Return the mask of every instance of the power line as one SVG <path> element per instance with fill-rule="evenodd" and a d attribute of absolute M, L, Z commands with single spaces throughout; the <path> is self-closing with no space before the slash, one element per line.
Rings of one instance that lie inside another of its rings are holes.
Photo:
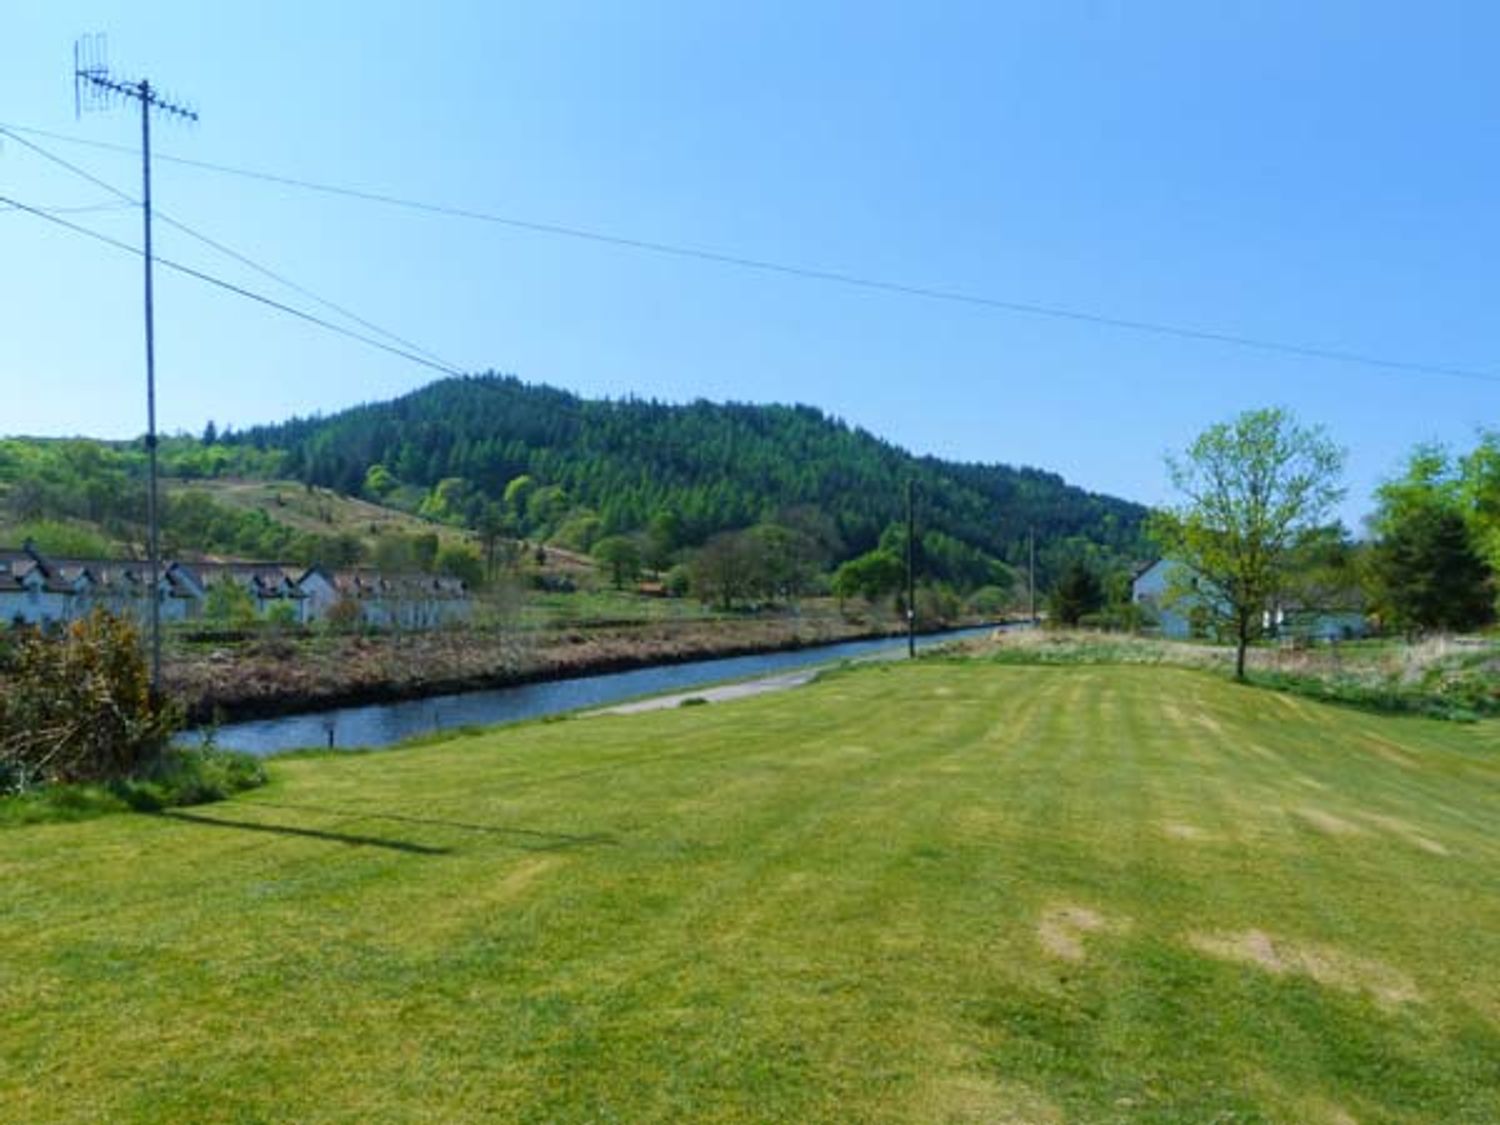
<path fill-rule="evenodd" d="M 446 367 L 454 366 L 431 351 L 381 327 L 222 243 L 181 222 L 157 208 L 154 215 L 157 219 L 262 275 L 304 296 L 326 308 L 414 353 L 420 354 Z M 0 134 L 8 137 L 49 161 L 114 195 L 128 205 L 139 206 L 140 200 L 75 164 L 20 135 L 6 126 L 0 126 Z M 169 159 L 157 153 L 157 160 Z"/>
<path fill-rule="evenodd" d="M 92 213 L 120 210 L 129 205 L 118 201 L 107 201 L 93 204 L 43 207 L 37 207 L 36 210 L 55 215 Z M 4 205 L 0 210 L 20 210 L 12 205 Z"/>
<path fill-rule="evenodd" d="M 462 371 L 349 329 L 302 310 L 209 274 L 166 258 L 155 257 L 156 264 L 168 269 L 282 312 L 330 331 L 450 376 L 463 376 Z M 0 204 L 32 215 L 76 233 L 138 256 L 144 256 L 144 251 L 137 247 L 0 194 Z"/>
<path fill-rule="evenodd" d="M 389 194 L 182 157 L 160 156 L 161 160 L 193 168 L 384 205 L 638 251 L 867 290 L 1166 337 L 1225 345 L 1300 358 L 1342 363 L 1411 374 L 1424 374 L 1493 383 L 1500 381 L 1497 373 L 1448 365 L 1391 359 L 1361 352 L 1291 343 L 1273 339 L 1102 314 L 1063 307 L 991 297 L 943 287 L 918 285 L 722 252 L 703 248 L 610 234 L 568 225 L 536 221 L 412 199 Z M 0 125 L 4 131 L 25 133 L 110 151 L 130 151 L 121 146 L 29 127 Z"/>

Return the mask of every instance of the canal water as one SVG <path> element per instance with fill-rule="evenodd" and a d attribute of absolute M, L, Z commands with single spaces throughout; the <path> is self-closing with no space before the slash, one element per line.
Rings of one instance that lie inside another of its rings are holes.
<path fill-rule="evenodd" d="M 606 706 L 633 698 L 666 693 L 899 651 L 907 644 L 904 638 L 878 638 L 772 653 L 697 661 L 565 680 L 451 694 L 410 701 L 343 708 L 271 719 L 227 724 L 216 729 L 217 745 L 264 756 L 294 749 L 314 747 L 370 748 L 387 746 L 418 735 L 459 726 L 487 726 L 556 715 L 587 708 Z M 990 632 L 988 626 L 946 632 L 917 638 L 918 648 Z M 202 735 L 188 731 L 180 740 L 191 745 Z"/>

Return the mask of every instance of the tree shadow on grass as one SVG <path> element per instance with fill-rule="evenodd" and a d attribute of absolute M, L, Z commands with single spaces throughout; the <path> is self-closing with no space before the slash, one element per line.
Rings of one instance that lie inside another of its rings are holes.
<path fill-rule="evenodd" d="M 322 840 L 350 846 L 373 847 L 420 855 L 451 855 L 452 849 L 399 840 L 283 825 L 225 819 L 177 810 L 164 810 L 153 815 L 173 820 L 211 827 Z"/>
<path fill-rule="evenodd" d="M 451 828 L 503 837 L 514 837 L 513 846 L 529 851 L 549 851 L 594 846 L 619 846 L 619 839 L 608 833 L 577 834 L 494 825 L 477 824 L 454 820 L 379 811 L 345 809 L 329 807 L 258 800 L 256 806 L 308 812 L 348 819 L 372 819 L 419 825 Z"/>

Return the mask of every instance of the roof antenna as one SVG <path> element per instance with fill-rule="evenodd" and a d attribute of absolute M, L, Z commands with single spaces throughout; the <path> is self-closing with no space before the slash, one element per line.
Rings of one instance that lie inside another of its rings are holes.
<path fill-rule="evenodd" d="M 124 80 L 112 76 L 106 62 L 106 44 L 103 34 L 81 36 L 74 45 L 75 114 L 81 115 L 84 109 L 107 109 L 117 97 L 139 102 L 141 114 L 144 244 L 144 299 L 147 389 L 147 418 L 148 484 L 147 505 L 150 581 L 151 686 L 153 693 L 159 692 L 161 680 L 161 576 L 159 514 L 158 459 L 156 427 L 150 131 L 152 110 L 170 118 L 197 121 L 197 113 L 178 103 L 163 98 L 146 79 Z"/>

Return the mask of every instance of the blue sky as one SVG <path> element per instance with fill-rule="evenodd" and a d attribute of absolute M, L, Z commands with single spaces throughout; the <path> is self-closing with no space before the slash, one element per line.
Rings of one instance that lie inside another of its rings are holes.
<path fill-rule="evenodd" d="M 1500 320 L 1492 311 L 1500 236 L 1494 127 L 1500 78 L 1491 58 L 1500 12 L 1485 4 L 670 3 L 53 4 L 12 4 L 0 44 L 0 122 L 134 145 L 139 122 L 126 108 L 74 119 L 70 45 L 81 32 L 105 32 L 116 72 L 147 77 L 198 106 L 200 124 L 157 126 L 157 151 L 550 223 L 999 298 L 1494 373 L 1500 380 Z M 1285 405 L 1350 449 L 1348 521 L 1367 511 L 1371 489 L 1421 440 L 1471 444 L 1477 426 L 1496 424 L 1500 384 L 1317 361 L 775 276 L 331 197 L 158 162 L 154 190 L 158 208 L 468 370 L 495 369 L 591 395 L 808 402 L 921 453 L 1047 467 L 1082 485 L 1153 503 L 1168 498 L 1161 458 L 1210 423 L 1260 405 Z M 139 261 L 14 211 L 0 211 L 0 433 L 132 435 L 144 428 Z M 179 277 L 157 273 L 159 421 L 167 429 L 266 421 L 397 395 L 435 374 Z M 41 206 L 89 205 L 108 197 L 10 140 L 0 140 L 0 194 Z M 157 252 L 301 306 L 307 301 L 159 225 Z M 140 169 L 131 157 L 34 137 L 49 149 L 134 193 Z M 118 238 L 139 241 L 139 215 L 124 209 L 67 216 Z"/>

